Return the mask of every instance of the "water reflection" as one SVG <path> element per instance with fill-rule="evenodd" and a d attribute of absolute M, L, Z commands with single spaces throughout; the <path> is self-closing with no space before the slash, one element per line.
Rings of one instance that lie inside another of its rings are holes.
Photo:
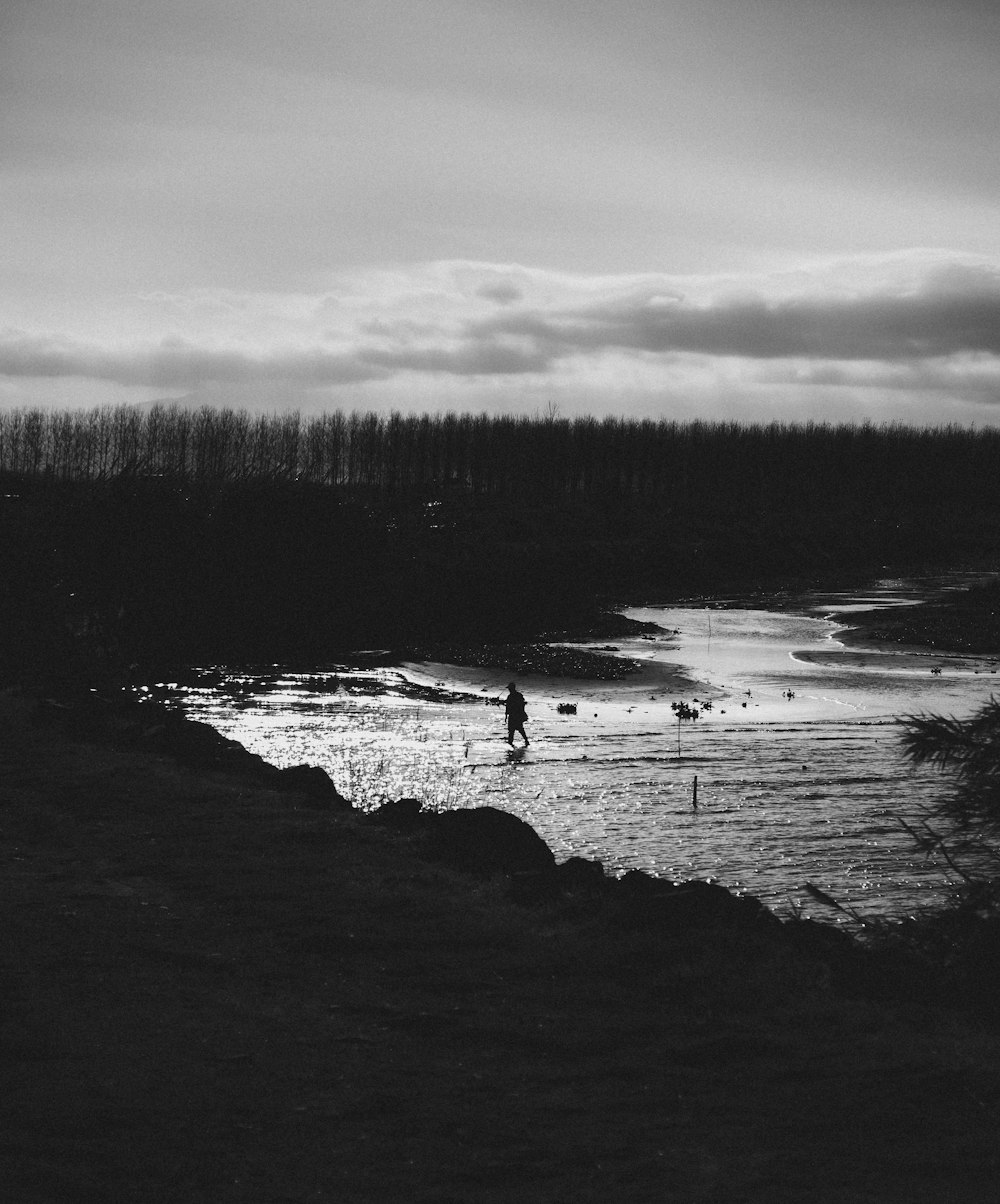
<path fill-rule="evenodd" d="M 508 749 L 502 708 L 495 705 L 510 674 L 442 665 L 409 665 L 352 672 L 336 667 L 219 680 L 196 689 L 180 690 L 190 711 L 280 766 L 306 761 L 324 767 L 355 805 L 371 807 L 388 798 L 416 796 L 437 807 L 496 804 L 532 823 L 560 859 L 574 854 L 600 859 L 612 873 L 638 867 L 671 878 L 709 877 L 761 896 L 780 909 L 795 905 L 816 914 L 806 881 L 866 913 L 898 914 L 942 897 L 947 882 L 943 869 L 925 861 L 899 823 L 933 802 L 943 786 L 938 775 L 910 769 L 899 756 L 899 715 L 925 710 L 967 715 L 997 688 L 995 660 L 846 647 L 836 639 L 836 614 L 859 602 L 827 596 L 799 603 L 807 613 L 697 607 L 635 609 L 629 614 L 662 626 L 663 635 L 619 643 L 620 653 L 641 661 L 640 673 L 619 683 L 518 678 L 529 703 L 531 747 Z M 670 705 L 683 699 L 699 717 L 679 723 Z M 691 808 L 694 775 L 698 776 L 698 809 Z M 576 715 L 559 710 L 567 702 L 578 704 Z"/>

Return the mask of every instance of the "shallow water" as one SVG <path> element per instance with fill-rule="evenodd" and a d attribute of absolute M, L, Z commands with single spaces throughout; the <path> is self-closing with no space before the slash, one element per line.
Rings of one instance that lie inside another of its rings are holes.
<path fill-rule="evenodd" d="M 325 767 L 345 797 L 368 808 L 388 798 L 416 796 L 439 808 L 490 804 L 512 811 L 532 824 L 561 860 L 574 854 L 601 860 L 610 873 L 637 867 L 672 879 L 707 878 L 759 896 L 781 913 L 800 906 L 806 914 L 821 914 L 803 884 L 810 883 L 865 915 L 902 915 L 945 898 L 950 884 L 945 867 L 927 862 L 899 821 L 919 819 L 947 787 L 938 773 L 911 770 L 900 755 L 898 719 L 919 711 L 966 715 L 1000 689 L 996 660 L 914 651 L 855 649 L 836 640 L 845 614 L 872 605 L 913 600 L 901 583 L 891 583 L 867 599 L 828 595 L 802 598 L 788 611 L 695 607 L 633 609 L 625 613 L 667 629 L 657 636 L 619 642 L 614 647 L 643 664 L 636 676 L 612 683 L 521 676 L 517 681 L 528 700 L 530 749 L 506 747 L 501 700 L 508 674 L 442 665 L 407 665 L 340 673 L 335 680 L 317 681 L 316 671 L 222 676 L 206 688 L 179 690 L 190 715 L 207 721 L 279 766 L 307 762 Z M 670 704 L 681 700 L 698 709 L 698 720 L 678 723 Z M 576 715 L 558 714 L 560 702 L 576 703 Z M 459 702 L 442 700 L 444 689 L 465 695 Z"/>

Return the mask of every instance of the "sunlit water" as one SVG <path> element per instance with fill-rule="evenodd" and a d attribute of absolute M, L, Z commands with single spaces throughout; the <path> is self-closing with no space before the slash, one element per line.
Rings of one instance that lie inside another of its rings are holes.
<path fill-rule="evenodd" d="M 795 612 L 690 607 L 634 609 L 626 613 L 667 629 L 660 635 L 616 643 L 620 654 L 642 661 L 640 673 L 616 683 L 522 676 L 517 679 L 528 700 L 530 749 L 508 749 L 500 704 L 509 674 L 444 665 L 406 665 L 361 671 L 325 667 L 300 673 L 277 669 L 268 676 L 225 674 L 213 685 L 177 691 L 192 718 L 201 718 L 279 766 L 308 762 L 326 768 L 342 793 L 360 807 L 372 807 L 387 799 L 415 796 L 436 807 L 500 806 L 528 820 L 561 860 L 573 855 L 599 859 L 612 874 L 636 867 L 672 879 L 709 878 L 760 897 L 781 913 L 800 907 L 806 914 L 820 914 L 804 883 L 810 883 L 865 915 L 901 915 L 944 898 L 950 886 L 945 866 L 926 859 L 899 821 L 920 821 L 947 785 L 936 772 L 914 771 L 901 758 L 898 719 L 920 711 L 966 715 L 1000 691 L 996 660 L 891 649 L 862 652 L 837 642 L 838 616 L 866 606 L 866 600 L 828 596 L 800 599 Z M 699 709 L 698 720 L 678 723 L 670 704 L 681 700 Z M 903 595 L 888 586 L 870 600 L 882 605 Z M 440 688 L 467 696 L 459 702 L 433 697 Z M 577 714 L 559 714 L 559 703 L 576 703 Z M 424 698 L 410 697 L 413 686 L 431 687 Z"/>

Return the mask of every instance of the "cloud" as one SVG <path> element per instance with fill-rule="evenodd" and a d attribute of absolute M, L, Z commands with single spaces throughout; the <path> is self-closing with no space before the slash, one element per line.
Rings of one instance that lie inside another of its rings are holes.
<path fill-rule="evenodd" d="M 476 290 L 477 295 L 502 305 L 508 305 L 523 298 L 523 292 L 509 280 L 492 284 L 484 284 Z"/>
<path fill-rule="evenodd" d="M 363 346 L 342 355 L 314 347 L 253 355 L 241 351 L 209 349 L 176 340 L 142 350 L 109 351 L 60 339 L 7 332 L 0 334 L 0 375 L 11 377 L 77 377 L 103 380 L 121 385 L 166 388 L 190 388 L 200 385 L 280 381 L 318 387 L 384 379 L 393 373 L 410 372 L 464 376 L 489 375 L 515 375 L 546 370 L 551 361 L 548 355 L 530 346 L 521 348 L 492 339 L 474 340 L 455 346 L 377 348 Z"/>
<path fill-rule="evenodd" d="M 143 294 L 143 340 L 124 345 L 111 341 L 109 326 L 86 339 L 21 329 L 0 331 L 0 402 L 89 387 L 216 397 L 297 398 L 296 404 L 422 405 L 426 408 L 544 404 L 555 397 L 567 413 L 570 398 L 604 412 L 697 409 L 705 416 L 737 417 L 747 407 L 796 406 L 804 418 L 868 406 L 897 415 L 960 404 L 995 413 L 1000 394 L 1000 269 L 988 260 L 925 251 L 817 265 L 762 277 L 576 276 L 527 267 L 442 261 L 329 279 L 315 294 L 213 292 Z"/>
<path fill-rule="evenodd" d="M 517 346 L 490 339 L 482 340 L 470 340 L 466 344 L 450 348 L 441 347 L 400 349 L 388 351 L 368 350 L 362 353 L 364 362 L 387 369 L 427 373 L 442 373 L 461 376 L 494 375 L 517 375 L 548 370 L 552 363 L 552 356 L 542 349 L 531 345 Z"/>
<path fill-rule="evenodd" d="M 858 392 L 877 390 L 882 393 L 931 394 L 993 407 L 1000 407 L 1000 359 L 987 356 L 952 356 L 946 359 L 891 362 L 784 361 L 777 363 L 769 362 L 753 373 L 753 379 L 760 385 L 779 387 L 837 388 Z"/>
<path fill-rule="evenodd" d="M 78 377 L 102 380 L 122 385 L 176 389 L 215 383 L 237 383 L 253 381 L 285 381 L 316 386 L 350 383 L 386 376 L 385 369 L 351 355 L 331 353 L 317 348 L 254 355 L 238 350 L 207 348 L 178 340 L 166 340 L 156 346 L 138 349 L 110 350 L 65 339 L 7 331 L 0 334 L 0 374 L 10 377 Z"/>
<path fill-rule="evenodd" d="M 759 296 L 727 298 L 699 305 L 675 296 L 645 293 L 558 312 L 521 311 L 476 322 L 469 329 L 470 338 L 514 336 L 529 340 L 552 357 L 622 349 L 653 354 L 682 353 L 755 359 L 804 359 L 890 361 L 924 359 L 970 353 L 1000 354 L 1000 281 L 994 273 L 972 275 L 955 270 L 929 278 L 923 289 L 909 294 L 875 293 L 852 297 L 803 295 L 771 301 Z"/>

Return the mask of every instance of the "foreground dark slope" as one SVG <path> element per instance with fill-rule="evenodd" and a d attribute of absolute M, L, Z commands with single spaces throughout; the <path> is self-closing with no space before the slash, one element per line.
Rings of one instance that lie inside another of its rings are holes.
<path fill-rule="evenodd" d="M 420 858 L 412 841 L 354 813 L 317 809 L 305 798 L 131 748 L 83 742 L 29 723 L 30 704 L 8 693 L 0 698 L 0 806 L 3 1130 L 0 1171 L 6 1197 L 24 1204 L 76 1204 L 83 1199 L 195 1204 L 283 1200 L 309 1202 L 704 1201 L 841 1204 L 992 1199 L 1000 1160 L 1000 1052 L 994 1011 L 973 1015 L 935 1000 L 908 959 L 889 956 L 845 977 L 843 944 L 795 923 L 755 930 L 668 925 L 595 904 L 581 890 L 531 904 L 513 902 L 509 880 L 466 877 Z"/>

